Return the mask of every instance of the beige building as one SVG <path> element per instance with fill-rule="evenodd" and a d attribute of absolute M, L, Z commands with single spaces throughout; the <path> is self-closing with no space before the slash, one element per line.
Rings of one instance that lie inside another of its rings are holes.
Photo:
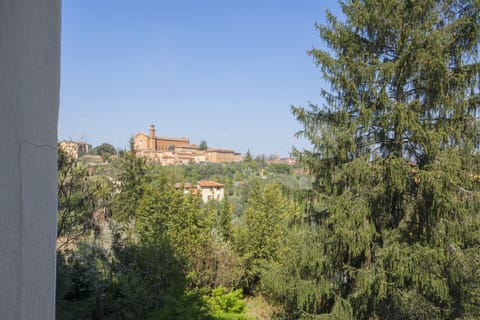
<path fill-rule="evenodd" d="M 243 161 L 243 156 L 239 153 L 234 152 L 233 150 L 223 149 L 209 148 L 206 152 L 206 161 L 209 162 L 217 163 L 232 162 L 238 162 Z"/>
<path fill-rule="evenodd" d="M 144 157 L 150 162 L 165 165 L 183 165 L 195 163 L 202 163 L 207 162 L 214 163 L 237 162 L 243 161 L 243 156 L 239 153 L 237 153 L 232 150 L 226 149 L 209 148 L 206 150 L 200 150 L 199 146 L 190 143 L 189 139 L 184 137 L 180 138 L 162 137 L 156 137 L 155 126 L 151 124 L 148 136 L 144 133 L 139 133 L 134 136 L 134 149 L 137 156 Z"/>

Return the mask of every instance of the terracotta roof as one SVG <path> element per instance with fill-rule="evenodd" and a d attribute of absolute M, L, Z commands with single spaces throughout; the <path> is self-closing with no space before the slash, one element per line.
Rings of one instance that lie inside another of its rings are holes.
<path fill-rule="evenodd" d="M 201 187 L 224 187 L 224 185 L 223 184 L 212 181 L 201 180 L 203 181 L 198 181 L 198 185 Z"/>

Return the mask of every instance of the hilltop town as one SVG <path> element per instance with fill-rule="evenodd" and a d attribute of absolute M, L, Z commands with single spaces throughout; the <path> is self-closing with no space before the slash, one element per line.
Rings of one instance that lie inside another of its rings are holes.
<path fill-rule="evenodd" d="M 136 156 L 146 158 L 147 162 L 164 166 L 169 165 L 182 165 L 208 163 L 221 163 L 242 162 L 244 158 L 241 153 L 228 149 L 216 148 L 212 148 L 205 145 L 199 145 L 191 144 L 189 139 L 184 137 L 179 138 L 167 137 L 156 137 L 155 126 L 151 125 L 148 135 L 142 132 L 137 133 L 133 139 L 133 150 Z M 95 150 L 91 145 L 84 142 L 66 141 L 61 141 L 58 146 L 73 159 L 77 159 L 81 155 L 88 154 Z"/>

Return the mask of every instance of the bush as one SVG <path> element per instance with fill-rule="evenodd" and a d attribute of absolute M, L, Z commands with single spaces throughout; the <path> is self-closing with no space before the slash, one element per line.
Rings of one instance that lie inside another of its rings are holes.
<path fill-rule="evenodd" d="M 245 303 L 242 298 L 243 298 L 242 291 L 241 289 L 233 290 L 229 292 L 226 292 L 226 288 L 220 287 L 212 290 L 211 296 L 205 298 L 206 303 L 209 309 L 210 313 L 215 319 L 224 320 L 240 320 L 247 319 L 244 313 L 245 309 Z"/>

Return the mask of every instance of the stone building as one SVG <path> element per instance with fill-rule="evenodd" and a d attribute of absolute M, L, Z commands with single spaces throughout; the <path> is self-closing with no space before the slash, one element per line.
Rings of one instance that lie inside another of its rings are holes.
<path fill-rule="evenodd" d="M 156 137 L 155 126 L 151 125 L 148 135 L 142 132 L 139 133 L 134 136 L 134 149 L 137 156 L 146 158 L 150 162 L 165 165 L 174 165 L 183 164 L 202 163 L 206 162 L 213 163 L 238 162 L 242 161 L 243 157 L 241 154 L 228 149 L 207 148 L 207 150 L 201 150 L 198 145 L 191 144 L 189 139 L 184 137 L 180 138 L 162 137 Z"/>

